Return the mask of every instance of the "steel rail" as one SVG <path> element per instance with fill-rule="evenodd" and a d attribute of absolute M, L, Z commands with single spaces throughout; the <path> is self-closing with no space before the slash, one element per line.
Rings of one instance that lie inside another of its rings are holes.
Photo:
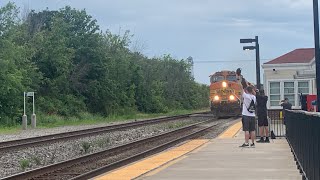
<path fill-rule="evenodd" d="M 62 170 L 66 170 L 67 172 L 62 174 L 69 174 L 71 168 L 76 168 L 82 166 L 76 166 L 78 165 L 94 162 L 104 157 L 108 157 L 111 155 L 117 155 L 118 150 L 123 152 L 127 150 L 149 142 L 155 142 L 154 140 L 158 139 L 162 139 L 167 136 L 171 136 L 178 133 L 186 132 L 191 129 L 195 128 L 202 124 L 212 122 L 213 119 L 197 123 L 184 127 L 147 138 L 142 139 L 131 142 L 124 145 L 120 145 L 109 149 L 87 155 L 69 160 L 57 163 L 39 168 L 32 170 L 16 174 L 3 178 L 3 180 L 12 179 L 18 180 L 21 179 L 25 180 L 26 179 L 37 179 L 37 177 L 44 175 L 49 175 L 53 173 L 53 176 L 58 177 L 54 175 L 55 172 L 60 175 Z M 166 144 L 169 145 L 195 135 L 205 131 L 206 130 L 218 125 L 219 124 L 214 125 L 209 127 L 203 128 L 199 131 L 177 139 L 176 140 L 167 142 Z M 112 163 L 112 165 L 104 168 L 108 169 L 117 167 L 125 162 L 129 162 L 129 160 L 135 160 L 134 156 L 129 158 L 126 158 L 124 162 L 120 162 Z M 138 154 L 137 158 L 144 156 L 143 154 L 154 152 L 156 152 L 156 149 L 163 148 L 167 146 L 165 145 L 161 145 L 157 148 L 154 148 L 143 153 Z M 71 172 L 70 174 L 76 177 L 82 178 L 82 175 L 77 172 Z M 40 179 L 51 179 L 47 176 L 43 177 L 38 178 Z M 99 171 L 103 170 L 101 167 Z"/>
<path fill-rule="evenodd" d="M 47 143 L 51 143 L 59 141 L 78 138 L 90 136 L 99 134 L 106 133 L 139 126 L 159 123 L 177 120 L 180 119 L 189 117 L 194 114 L 187 114 L 185 115 L 181 115 L 151 119 L 147 120 L 135 121 L 131 122 L 105 126 L 93 128 L 74 131 L 55 134 L 48 135 L 29 138 L 13 140 L 11 141 L 5 141 L 0 143 L 0 152 L 6 151 L 10 151 L 14 149 L 25 148 L 36 145 Z M 196 114 L 202 114 L 200 113 L 193 113 Z"/>
<path fill-rule="evenodd" d="M 210 127 L 205 127 L 192 133 L 187 135 L 171 141 L 153 148 L 127 158 L 102 167 L 100 168 L 75 177 L 70 180 L 84 180 L 95 177 L 120 167 L 124 166 L 128 164 L 139 160 L 146 157 L 160 152 L 182 141 L 184 141 L 191 138 L 196 136 L 214 127 L 220 125 L 218 124 L 220 123 L 209 126 Z"/>

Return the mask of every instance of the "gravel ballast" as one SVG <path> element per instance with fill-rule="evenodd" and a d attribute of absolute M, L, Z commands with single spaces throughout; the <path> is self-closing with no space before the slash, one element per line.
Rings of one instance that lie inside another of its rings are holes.
<path fill-rule="evenodd" d="M 7 141 L 9 141 L 19 139 L 29 138 L 34 137 L 48 135 L 62 133 L 72 131 L 82 130 L 87 129 L 105 126 L 118 124 L 131 122 L 136 121 L 141 121 L 146 119 L 141 119 L 137 120 L 130 120 L 122 121 L 110 122 L 102 123 L 91 125 L 85 125 L 69 126 L 50 128 L 41 128 L 31 129 L 29 125 L 27 130 L 22 130 L 15 133 L 9 134 L 0 134 L 0 142 Z"/>
<path fill-rule="evenodd" d="M 102 134 L 95 136 L 87 137 L 75 140 L 70 140 L 63 142 L 58 142 L 46 145 L 36 146 L 13 152 L 0 153 L 0 173 L 1 171 L 0 178 L 4 177 L 27 170 L 28 170 L 55 163 L 82 156 L 88 153 L 91 153 L 114 147 L 118 145 L 130 142 L 135 140 L 152 136 L 193 123 L 209 118 L 194 117 L 191 119 L 186 119 L 153 125 L 149 125 L 137 128 L 133 128 L 123 131 L 119 131 Z M 68 127 L 49 129 L 45 129 L 47 131 L 58 133 L 57 131 L 61 132 L 79 130 L 79 128 L 88 128 L 88 126 L 81 127 Z M 36 130 L 32 131 L 25 131 L 24 133 L 30 132 L 31 137 L 35 136 L 35 131 L 37 135 L 45 135 L 49 133 L 44 131 L 43 132 L 44 128 L 39 131 Z M 13 136 L 12 137 L 16 138 L 22 135 Z"/>

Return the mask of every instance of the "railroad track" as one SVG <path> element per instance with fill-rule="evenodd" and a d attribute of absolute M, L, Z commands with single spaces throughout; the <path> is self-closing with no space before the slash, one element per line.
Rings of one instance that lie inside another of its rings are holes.
<path fill-rule="evenodd" d="M 178 120 L 183 118 L 187 118 L 191 115 L 198 114 L 202 114 L 200 113 L 193 113 L 195 114 L 190 114 L 158 118 L 149 120 L 145 120 L 132 122 L 106 126 L 87 129 L 75 131 L 61 133 L 35 137 L 23 139 L 1 142 L 0 145 L 0 152 L 10 151 L 19 149 L 23 148 L 27 148 L 33 146 L 42 144 L 46 144 L 55 142 L 67 140 L 71 139 L 75 139 L 83 137 L 91 136 L 110 132 L 122 130 L 134 127 L 138 127 L 140 126 L 153 124 Z"/>
<path fill-rule="evenodd" d="M 206 132 L 206 131 L 223 123 L 224 122 L 217 122 L 211 119 L 174 130 L 154 136 L 132 142 L 102 151 L 66 161 L 21 173 L 3 178 L 4 179 L 13 179 L 17 180 L 22 179 L 72 179 L 88 179 L 135 161 L 150 155 L 160 152 L 169 147 L 193 137 L 198 136 Z"/>

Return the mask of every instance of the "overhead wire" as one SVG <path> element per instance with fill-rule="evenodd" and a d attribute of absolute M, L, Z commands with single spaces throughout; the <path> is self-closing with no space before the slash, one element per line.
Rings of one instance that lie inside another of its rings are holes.
<path fill-rule="evenodd" d="M 193 63 L 234 63 L 249 62 L 255 62 L 256 60 L 243 59 L 241 60 L 227 60 L 211 61 L 205 60 L 193 61 Z M 267 61 L 272 59 L 260 59 L 260 61 Z"/>

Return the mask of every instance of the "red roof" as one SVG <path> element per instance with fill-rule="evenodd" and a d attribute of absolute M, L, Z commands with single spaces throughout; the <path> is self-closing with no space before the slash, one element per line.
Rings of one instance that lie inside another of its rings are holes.
<path fill-rule="evenodd" d="M 265 63 L 263 64 L 275 64 L 292 63 L 310 63 L 313 58 L 314 60 L 315 55 L 314 48 L 302 48 L 300 49 L 296 49 L 275 59 L 272 60 Z"/>

